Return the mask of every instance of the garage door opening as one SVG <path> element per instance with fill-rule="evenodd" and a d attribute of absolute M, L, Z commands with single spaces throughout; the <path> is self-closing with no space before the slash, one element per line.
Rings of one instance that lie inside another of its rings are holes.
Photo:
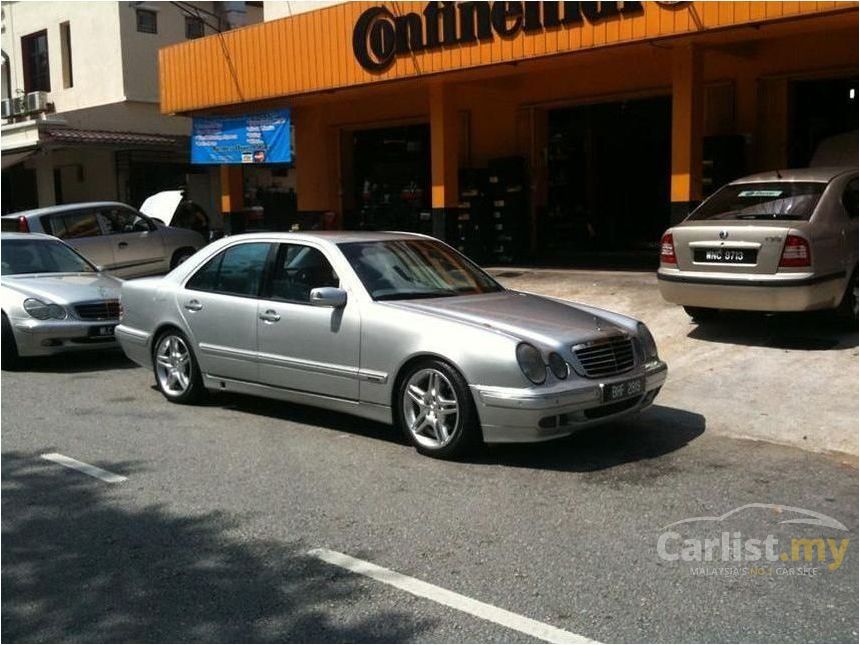
<path fill-rule="evenodd" d="M 809 165 L 819 145 L 826 140 L 842 135 L 853 134 L 847 138 L 853 142 L 853 148 L 849 151 L 856 155 L 856 136 L 858 128 L 858 77 L 847 78 L 795 81 L 790 84 L 789 97 L 788 158 L 789 167 L 804 167 Z M 832 158 L 840 158 L 836 155 L 831 152 Z M 857 165 L 855 157 L 852 165 Z M 827 166 L 832 163 L 824 162 Z"/>
<path fill-rule="evenodd" d="M 431 229 L 431 195 L 430 134 L 429 125 L 422 124 L 348 132 L 342 140 L 345 229 L 365 230 L 396 230 L 430 233 Z"/>
<path fill-rule="evenodd" d="M 671 97 L 653 98 L 582 106 L 551 111 L 549 117 L 548 178 L 547 211 L 540 220 L 538 254 L 545 262 L 561 266 L 586 267 L 655 267 L 657 260 L 657 244 L 662 231 L 669 225 L 671 161 Z"/>

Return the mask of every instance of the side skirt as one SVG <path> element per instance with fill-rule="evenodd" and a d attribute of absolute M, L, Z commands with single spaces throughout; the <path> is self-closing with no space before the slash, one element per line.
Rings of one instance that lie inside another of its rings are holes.
<path fill-rule="evenodd" d="M 207 389 L 218 392 L 234 392 L 317 407 L 353 415 L 391 425 L 393 421 L 391 407 L 383 405 L 365 402 L 355 401 L 284 388 L 203 374 L 203 384 Z"/>

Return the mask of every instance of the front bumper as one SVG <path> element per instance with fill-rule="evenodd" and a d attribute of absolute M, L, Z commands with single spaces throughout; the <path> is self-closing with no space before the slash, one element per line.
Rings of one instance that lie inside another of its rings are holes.
<path fill-rule="evenodd" d="M 68 352 L 117 348 L 118 344 L 114 336 L 93 336 L 95 332 L 101 328 L 117 326 L 118 320 L 108 320 L 88 322 L 70 319 L 64 320 L 40 320 L 32 318 L 10 320 L 19 355 L 26 357 L 45 356 Z"/>
<path fill-rule="evenodd" d="M 822 276 L 811 273 L 763 275 L 743 275 L 710 274 L 662 268 L 658 271 L 658 284 L 661 295 L 668 302 L 680 305 L 732 310 L 778 312 L 796 312 L 834 308 L 840 303 L 845 291 L 845 273 L 839 273 Z"/>
<path fill-rule="evenodd" d="M 651 405 L 667 377 L 667 365 L 658 359 L 635 371 L 598 381 L 580 382 L 570 388 L 545 392 L 533 389 L 501 388 L 476 385 L 471 386 L 482 427 L 484 441 L 488 443 L 538 442 L 566 436 L 578 430 L 642 410 Z M 602 404 L 602 386 L 609 386 L 642 375 L 646 377 L 645 393 L 635 397 L 608 404 Z"/>

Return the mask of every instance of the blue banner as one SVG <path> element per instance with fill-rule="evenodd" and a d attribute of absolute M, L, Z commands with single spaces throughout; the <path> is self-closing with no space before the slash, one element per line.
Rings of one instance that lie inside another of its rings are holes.
<path fill-rule="evenodd" d="M 290 111 L 286 108 L 257 114 L 232 117 L 194 117 L 192 124 L 191 149 L 191 163 L 196 164 L 246 164 L 289 163 L 292 159 Z"/>

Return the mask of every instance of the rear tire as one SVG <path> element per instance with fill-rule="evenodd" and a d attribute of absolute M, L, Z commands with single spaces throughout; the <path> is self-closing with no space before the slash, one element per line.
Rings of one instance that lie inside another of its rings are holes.
<path fill-rule="evenodd" d="M 21 361 L 20 357 L 18 353 L 17 345 L 11 325 L 4 311 L 2 314 L 2 360 L 1 368 L 6 371 L 12 371 L 20 367 Z"/>
<path fill-rule="evenodd" d="M 191 257 L 196 252 L 193 248 L 188 247 L 182 248 L 175 251 L 171 259 L 170 267 L 171 271 Z"/>
<path fill-rule="evenodd" d="M 858 273 L 855 269 L 852 279 L 849 282 L 842 300 L 836 311 L 839 318 L 847 322 L 856 324 L 858 320 Z"/>
<path fill-rule="evenodd" d="M 170 329 L 161 334 L 153 345 L 152 357 L 153 369 L 157 386 L 166 399 L 174 403 L 183 404 L 192 404 L 200 401 L 205 393 L 200 370 L 189 341 L 181 332 L 175 329 Z"/>
<path fill-rule="evenodd" d="M 701 307 L 683 306 L 684 310 L 693 321 L 698 322 L 705 322 L 715 320 L 719 315 L 719 310 L 711 308 Z"/>
<path fill-rule="evenodd" d="M 395 421 L 420 454 L 442 459 L 454 459 L 468 455 L 481 444 L 481 430 L 476 410 L 467 384 L 458 371 L 445 362 L 435 359 L 427 359 L 415 363 L 399 380 L 395 395 Z"/>

